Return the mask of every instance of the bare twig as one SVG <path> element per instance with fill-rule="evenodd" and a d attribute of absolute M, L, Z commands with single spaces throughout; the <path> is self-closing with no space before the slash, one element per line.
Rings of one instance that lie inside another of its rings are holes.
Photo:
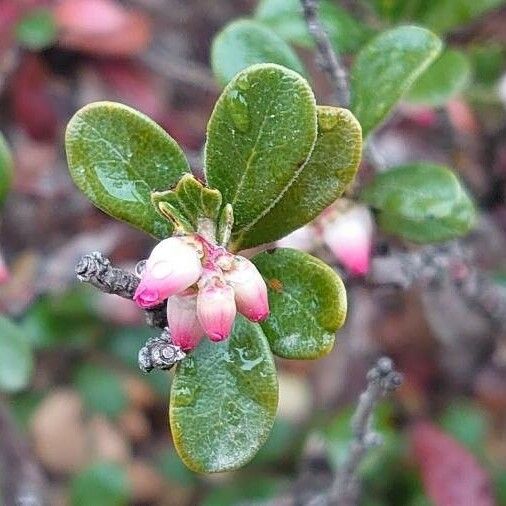
<path fill-rule="evenodd" d="M 49 504 L 46 495 L 46 484 L 26 441 L 19 434 L 9 413 L 4 405 L 0 403 L 0 503 L 7 505 L 18 505 L 43 506 Z"/>
<path fill-rule="evenodd" d="M 375 257 L 372 262 L 370 280 L 375 284 L 382 285 L 391 284 L 406 289 L 415 283 L 419 283 L 433 289 L 449 278 L 456 291 L 470 308 L 485 317 L 496 331 L 503 331 L 506 327 L 506 292 L 485 273 L 473 266 L 472 254 L 458 241 L 449 243 L 427 246 L 415 252 L 393 252 L 386 256 Z"/>
<path fill-rule="evenodd" d="M 348 107 L 350 100 L 350 92 L 348 84 L 346 69 L 334 51 L 327 33 L 325 29 L 319 20 L 318 11 L 319 4 L 318 0 L 301 0 L 304 14 L 309 31 L 316 44 L 320 58 L 319 63 L 328 76 L 333 86 L 338 104 L 344 107 Z"/>
<path fill-rule="evenodd" d="M 360 396 L 357 407 L 352 419 L 353 440 L 350 444 L 345 460 L 338 472 L 328 494 L 329 498 L 328 504 L 333 504 L 341 506 L 352 506 L 357 504 L 359 490 L 357 472 L 358 466 L 370 448 L 381 445 L 381 436 L 372 429 L 373 413 L 378 402 L 383 396 L 399 387 L 402 381 L 402 375 L 394 370 L 392 361 L 387 356 L 379 359 L 377 363 L 367 374 L 368 385 L 366 389 Z"/>
<path fill-rule="evenodd" d="M 77 265 L 76 272 L 78 279 L 83 282 L 87 282 L 105 293 L 117 295 L 127 299 L 133 299 L 134 294 L 139 282 L 139 278 L 133 273 L 112 266 L 109 259 L 105 257 L 99 252 L 95 252 L 83 256 Z M 146 310 L 146 319 L 149 326 L 156 327 L 164 329 L 167 325 L 165 309 L 165 305 L 162 304 L 153 308 Z"/>

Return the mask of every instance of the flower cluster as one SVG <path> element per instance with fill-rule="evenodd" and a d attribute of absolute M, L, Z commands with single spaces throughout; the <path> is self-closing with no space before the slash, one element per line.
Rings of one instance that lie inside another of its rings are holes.
<path fill-rule="evenodd" d="M 199 235 L 172 237 L 161 241 L 152 251 L 144 266 L 140 281 L 134 296 L 134 301 L 142 308 L 154 307 L 167 299 L 167 318 L 173 343 L 185 350 L 194 349 L 205 334 L 213 341 L 222 341 L 231 334 L 237 310 L 251 321 L 257 322 L 266 318 L 269 313 L 266 284 L 254 264 L 244 257 L 233 255 L 224 249 L 209 242 Z"/>

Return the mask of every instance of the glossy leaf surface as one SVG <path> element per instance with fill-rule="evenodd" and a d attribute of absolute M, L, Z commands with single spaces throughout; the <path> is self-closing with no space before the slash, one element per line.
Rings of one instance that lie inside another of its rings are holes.
<path fill-rule="evenodd" d="M 97 102 L 86 106 L 77 112 L 68 124 L 66 135 L 66 149 L 70 173 L 75 183 L 97 207 L 114 217 L 126 222 L 159 238 L 167 237 L 171 232 L 171 224 L 159 215 L 151 203 L 151 192 L 165 190 L 174 186 L 183 174 L 189 171 L 187 160 L 177 143 L 160 127 L 146 116 L 126 106 L 111 102 Z"/>
<path fill-rule="evenodd" d="M 457 177 L 446 167 L 422 163 L 400 166 L 378 175 L 362 192 L 362 199 L 378 211 L 378 223 L 385 232 L 404 237 L 412 241 L 422 243 L 448 240 L 466 234 L 471 228 L 475 219 L 475 208 L 471 200 Z"/>
<path fill-rule="evenodd" d="M 236 237 L 233 246 L 236 250 L 254 245 L 278 240 L 292 231 L 311 221 L 340 196 L 355 177 L 361 159 L 362 141 L 360 125 L 351 112 L 345 109 L 326 106 L 318 106 L 318 134 L 316 143 L 311 156 L 298 177 L 268 213 L 256 222 L 254 226 Z"/>
<path fill-rule="evenodd" d="M 252 229 L 261 218 L 266 215 L 295 181 L 312 151 L 317 136 L 317 116 L 314 96 L 307 82 L 298 74 L 284 67 L 272 64 L 261 64 L 250 67 L 236 76 L 225 89 L 217 103 L 209 122 L 205 155 L 206 175 L 209 185 L 221 191 L 224 203 L 229 203 L 233 206 L 234 216 L 233 239 L 248 230 Z"/>
<path fill-rule="evenodd" d="M 344 324 L 347 310 L 347 301 L 345 288 L 341 280 L 333 270 L 319 259 L 295 249 L 279 248 L 254 256 L 253 261 L 263 276 L 268 286 L 270 315 L 261 325 L 274 353 L 279 356 L 292 359 L 316 359 L 330 352 L 334 344 L 336 331 Z"/>
<path fill-rule="evenodd" d="M 453 50 L 446 50 L 441 54 L 415 82 L 407 94 L 407 98 L 410 102 L 420 104 L 432 106 L 440 106 L 465 89 L 469 82 L 471 77 L 471 67 L 468 59 L 464 52 Z"/>
<path fill-rule="evenodd" d="M 441 49 L 441 42 L 438 37 L 424 28 L 413 26 L 402 26 L 382 33 L 370 41 L 358 54 L 351 70 L 351 109 L 361 124 L 364 138 L 385 119 L 397 102 L 409 88 L 420 74 L 434 61 Z"/>
<path fill-rule="evenodd" d="M 274 422 L 278 397 L 277 377 L 273 358 L 268 342 L 259 325 L 251 323 L 242 316 L 237 316 L 233 333 L 228 340 L 218 343 L 203 339 L 198 348 L 178 365 L 172 385 L 170 404 L 170 424 L 175 446 L 184 463 L 191 469 L 198 472 L 219 472 L 237 468 L 251 460 L 266 440 Z"/>

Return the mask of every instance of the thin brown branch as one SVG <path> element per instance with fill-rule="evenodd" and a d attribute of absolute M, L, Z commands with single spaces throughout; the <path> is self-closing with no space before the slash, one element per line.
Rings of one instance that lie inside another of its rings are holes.
<path fill-rule="evenodd" d="M 375 366 L 368 372 L 367 377 L 368 384 L 366 389 L 360 396 L 358 404 L 352 420 L 353 439 L 350 444 L 345 460 L 338 472 L 328 494 L 328 505 L 353 506 L 357 504 L 359 492 L 359 479 L 357 475 L 358 467 L 369 450 L 381 444 L 381 436 L 373 430 L 373 416 L 376 405 L 385 395 L 399 387 L 402 381 L 402 375 L 395 370 L 392 362 L 387 356 L 379 359 Z"/>
<path fill-rule="evenodd" d="M 98 251 L 82 256 L 76 267 L 76 275 L 80 281 L 90 283 L 91 285 L 105 293 L 112 294 L 128 299 L 133 299 L 135 291 L 139 283 L 139 279 L 134 273 L 112 266 L 110 260 Z M 164 329 L 167 325 L 165 306 L 166 305 L 162 304 L 153 308 L 146 310 L 146 319 L 149 326 Z"/>
<path fill-rule="evenodd" d="M 432 288 L 437 288 L 438 284 L 449 278 L 453 285 L 457 294 L 463 299 L 470 309 L 485 317 L 496 331 L 500 332 L 506 330 L 506 292 L 485 273 L 475 267 L 471 253 L 458 241 L 449 243 L 427 246 L 415 252 L 404 252 L 394 251 L 386 256 L 375 257 L 372 262 L 371 272 L 369 278 L 372 283 L 378 285 L 393 285 L 406 289 L 416 283 Z"/>
<path fill-rule="evenodd" d="M 319 4 L 318 0 L 301 0 L 304 16 L 310 33 L 316 44 L 320 59 L 319 63 L 322 68 L 327 74 L 331 83 L 332 83 L 338 104 L 343 107 L 348 107 L 350 102 L 350 93 L 346 69 L 338 57 L 333 48 L 328 35 L 319 18 L 318 12 L 319 8 Z"/>

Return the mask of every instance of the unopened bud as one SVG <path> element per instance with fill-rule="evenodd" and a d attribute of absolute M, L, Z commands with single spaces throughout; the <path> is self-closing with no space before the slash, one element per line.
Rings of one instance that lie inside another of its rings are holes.
<path fill-rule="evenodd" d="M 202 272 L 202 265 L 196 247 L 181 237 L 171 237 L 160 242 L 153 250 L 146 263 L 144 272 L 141 280 L 134 295 L 134 300 L 140 307 L 147 308 L 155 306 L 174 294 L 178 294 L 197 282 Z"/>
<path fill-rule="evenodd" d="M 236 314 L 236 307 L 233 288 L 228 286 L 222 276 L 217 274 L 213 274 L 205 278 L 199 288 L 197 299 L 197 315 L 206 335 L 213 341 L 220 341 L 225 339 L 231 334 Z"/>
<path fill-rule="evenodd" d="M 266 283 L 253 263 L 244 257 L 236 256 L 231 270 L 225 274 L 226 281 L 232 286 L 234 290 L 236 306 L 238 311 L 252 321 L 258 322 L 268 317 L 269 313 L 269 308 Z"/>
<path fill-rule="evenodd" d="M 185 352 L 196 348 L 200 340 L 205 333 L 197 317 L 197 294 L 190 294 L 188 295 L 175 295 L 169 298 L 167 304 L 167 319 L 172 339 L 173 344 L 181 347 Z"/>

